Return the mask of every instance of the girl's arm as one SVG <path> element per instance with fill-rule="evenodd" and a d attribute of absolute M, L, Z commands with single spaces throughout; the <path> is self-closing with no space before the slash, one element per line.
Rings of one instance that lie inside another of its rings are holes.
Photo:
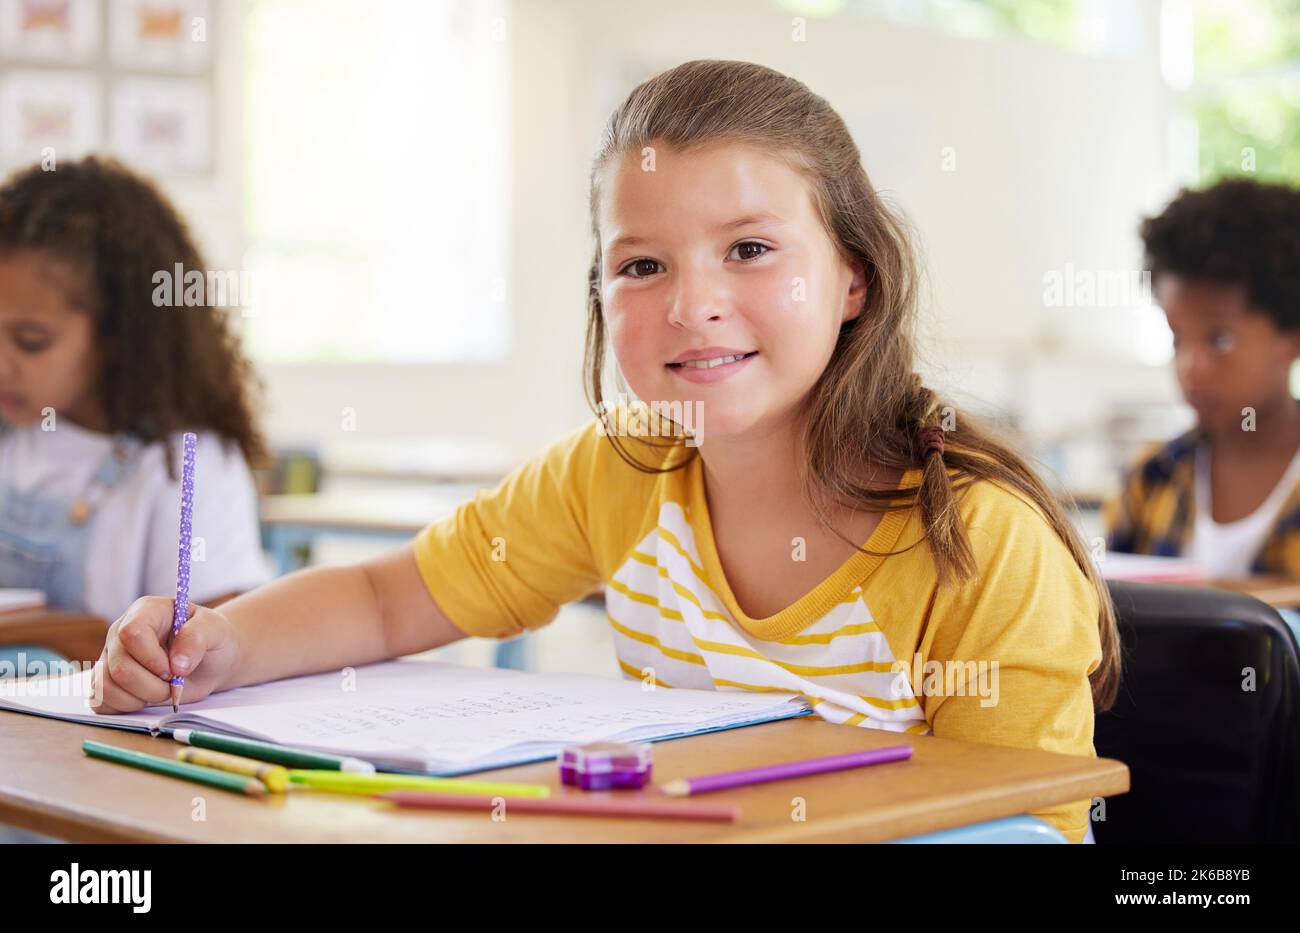
<path fill-rule="evenodd" d="M 243 594 L 247 590 L 236 590 L 203 600 L 201 605 L 211 608 L 216 608 L 230 601 Z"/>
<path fill-rule="evenodd" d="M 220 690 L 292 676 L 359 665 L 437 648 L 466 637 L 437 606 L 419 573 L 412 545 L 408 544 L 360 564 L 302 570 L 247 593 L 222 606 L 220 611 L 232 622 L 239 661 L 219 686 Z"/>
<path fill-rule="evenodd" d="M 437 606 L 419 573 L 411 544 L 361 564 L 303 570 L 286 576 L 213 609 L 197 607 L 168 652 L 173 599 L 149 596 L 136 602 L 111 628 L 95 676 L 96 700 L 91 707 L 101 712 L 126 712 L 168 703 L 168 680 L 174 673 L 187 677 L 182 700 L 193 702 L 214 692 L 280 678 L 353 666 L 439 647 L 466 637 Z"/>

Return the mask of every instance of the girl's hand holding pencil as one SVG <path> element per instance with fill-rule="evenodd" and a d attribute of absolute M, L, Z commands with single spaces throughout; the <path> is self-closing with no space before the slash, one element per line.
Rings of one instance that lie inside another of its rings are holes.
<path fill-rule="evenodd" d="M 144 598 L 136 601 L 109 630 L 104 651 L 94 667 L 90 708 L 99 713 L 125 713 L 168 702 L 175 710 L 183 698 L 193 702 L 211 694 L 231 668 L 234 640 L 230 621 L 223 614 L 189 603 L 190 562 L 197 437 L 189 431 L 182 436 L 183 464 L 181 487 L 176 594 L 174 599 Z"/>
<path fill-rule="evenodd" d="M 94 669 L 92 710 L 104 714 L 136 712 L 147 706 L 171 706 L 172 677 L 184 677 L 183 702 L 195 702 L 220 689 L 235 665 L 236 645 L 232 624 L 221 612 L 190 603 L 187 621 L 172 640 L 174 599 L 165 597 L 146 597 L 138 600 L 108 630 L 105 648 Z"/>

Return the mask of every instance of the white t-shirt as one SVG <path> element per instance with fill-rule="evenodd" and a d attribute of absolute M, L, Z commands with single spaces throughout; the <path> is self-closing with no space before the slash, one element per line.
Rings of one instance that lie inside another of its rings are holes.
<path fill-rule="evenodd" d="M 1209 579 L 1243 578 L 1250 575 L 1253 562 L 1286 502 L 1300 480 L 1300 448 L 1296 453 L 1277 485 L 1261 505 L 1249 515 L 1233 522 L 1219 523 L 1212 519 L 1209 450 L 1205 444 L 1199 444 L 1195 454 L 1195 487 L 1196 513 L 1193 525 L 1192 556 Z"/>
<path fill-rule="evenodd" d="M 134 600 L 144 595 L 175 596 L 178 531 L 180 508 L 180 438 L 172 439 L 178 479 L 168 476 L 164 447 L 160 441 L 139 450 L 130 472 L 108 491 L 92 492 L 92 478 L 111 453 L 114 438 L 61 421 L 55 431 L 42 431 L 39 424 L 0 432 L 0 477 L 21 492 L 76 500 L 88 495 L 98 497 L 88 541 L 83 596 L 86 610 L 113 622 Z M 255 488 L 251 473 L 237 445 L 223 443 L 217 434 L 202 431 L 197 437 L 190 598 L 193 603 L 255 587 L 270 578 L 260 544 Z"/>

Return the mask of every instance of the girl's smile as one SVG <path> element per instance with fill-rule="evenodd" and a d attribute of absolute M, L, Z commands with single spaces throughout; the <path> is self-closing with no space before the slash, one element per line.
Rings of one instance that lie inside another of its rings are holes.
<path fill-rule="evenodd" d="M 665 365 L 683 379 L 696 384 L 712 384 L 726 379 L 740 371 L 757 355 L 758 351 L 744 351 L 718 347 L 707 347 L 697 350 L 688 351 Z"/>

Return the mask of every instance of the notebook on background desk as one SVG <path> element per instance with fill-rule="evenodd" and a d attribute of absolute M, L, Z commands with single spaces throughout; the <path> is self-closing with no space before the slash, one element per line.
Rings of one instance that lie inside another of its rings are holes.
<path fill-rule="evenodd" d="M 1105 579 L 1126 581 L 1194 585 L 1203 584 L 1206 580 L 1204 570 L 1198 562 L 1189 558 L 1169 557 L 1118 552 L 1108 552 L 1097 564 L 1100 572 Z"/>
<path fill-rule="evenodd" d="M 44 607 L 46 603 L 46 596 L 42 590 L 14 588 L 0 588 L 0 612 Z"/>
<path fill-rule="evenodd" d="M 168 733 L 177 728 L 199 729 L 368 760 L 381 770 L 449 776 L 556 757 L 565 744 L 595 741 L 657 741 L 809 714 L 809 702 L 799 694 L 727 692 L 659 688 L 646 691 L 640 682 L 571 674 L 533 674 L 496 668 L 478 669 L 433 661 L 399 660 L 235 689 L 217 694 L 172 713 L 167 706 L 124 715 L 99 715 L 86 708 L 91 671 L 55 678 L 0 681 L 0 709 L 141 732 Z"/>

